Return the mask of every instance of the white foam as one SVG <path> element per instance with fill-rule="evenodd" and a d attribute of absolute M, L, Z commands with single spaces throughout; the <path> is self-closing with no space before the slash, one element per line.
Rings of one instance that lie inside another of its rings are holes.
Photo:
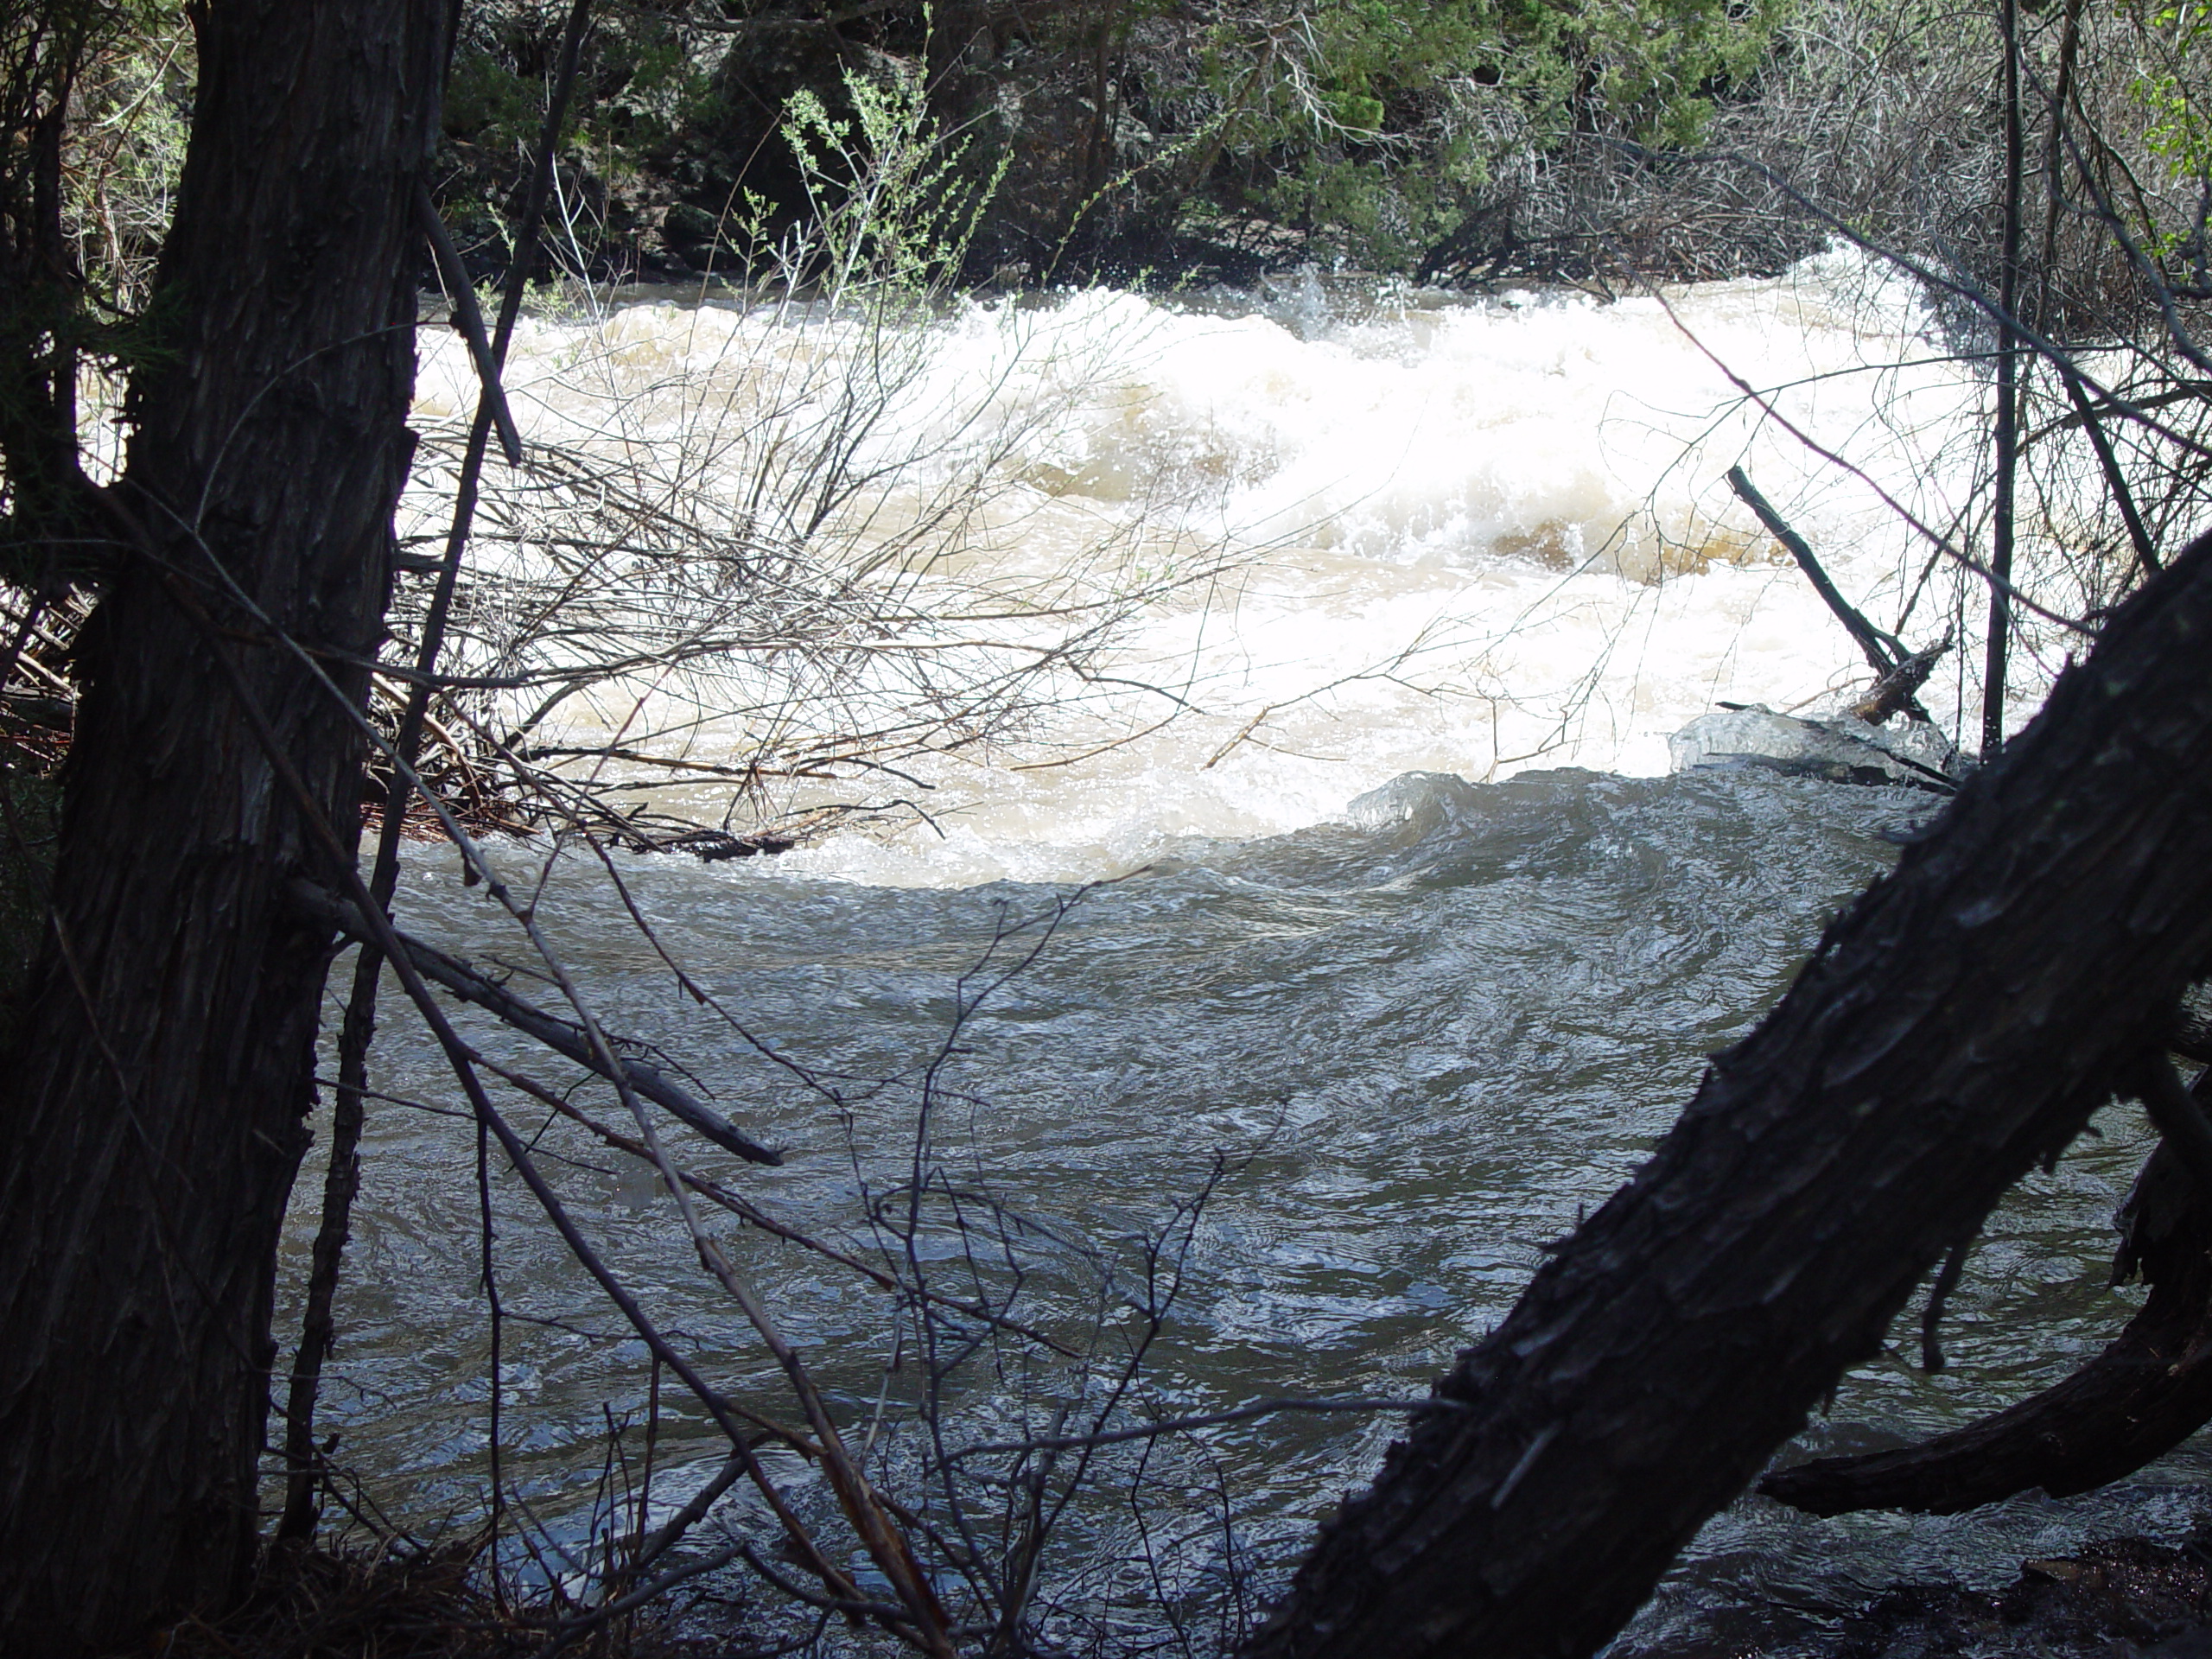
<path fill-rule="evenodd" d="M 1069 757 L 1161 720 L 1175 705 L 1160 695 L 1090 701 L 1061 728 L 925 763 L 928 825 L 835 837 L 775 861 L 774 869 L 893 884 L 1084 879 L 1127 871 L 1179 836 L 1274 834 L 1340 814 L 1349 799 L 1407 770 L 1497 779 L 1535 765 L 1662 772 L 1668 734 L 1722 700 L 1796 707 L 1867 677 L 1850 641 L 1724 483 L 1738 461 L 1811 541 L 1841 587 L 1887 626 L 1928 554 L 1880 497 L 1884 490 L 1940 523 L 1966 489 L 1981 385 L 1933 344 L 1909 293 L 1845 256 L 1826 256 L 1773 281 L 1716 283 L 1605 305 L 1580 297 L 1391 310 L 1298 331 L 1262 315 L 1227 317 L 1103 289 L 1037 305 L 976 304 L 912 336 L 908 381 L 868 442 L 876 461 L 912 471 L 917 491 L 963 466 L 987 465 L 997 490 L 974 558 L 1046 569 L 1094 527 L 1146 518 L 1157 547 L 1230 546 L 1251 555 L 1242 577 L 1142 618 L 1120 646 L 1119 671 L 1173 690 L 1188 707 L 1163 729 L 1069 765 Z M 514 353 L 516 401 L 532 441 L 664 442 L 711 418 L 739 423 L 763 386 L 796 388 L 855 347 L 849 323 L 798 327 L 767 313 L 660 305 L 618 310 L 599 325 L 527 323 Z M 423 412 L 464 410 L 467 373 L 456 346 L 441 344 L 424 364 Z M 1942 577 L 1904 632 L 1916 646 L 1939 637 L 1955 591 Z M 1943 717 L 1976 712 L 1942 674 L 1924 698 Z M 1780 423 L 1849 455 L 1864 476 L 1837 471 Z M 2012 711 L 2024 718 L 2045 687 L 2028 673 Z M 1745 399 L 1721 364 L 1770 395 L 1766 410 Z"/>

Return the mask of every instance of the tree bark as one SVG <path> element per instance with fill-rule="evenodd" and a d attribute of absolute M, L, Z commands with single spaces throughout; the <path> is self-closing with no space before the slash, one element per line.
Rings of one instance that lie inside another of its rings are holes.
<path fill-rule="evenodd" d="M 50 921 L 19 1046 L 0 1096 L 0 1649 L 63 1656 L 134 1643 L 156 1622 L 219 1606 L 242 1589 L 257 1535 L 257 1463 L 266 1420 L 275 1246 L 305 1132 L 329 929 L 298 916 L 285 895 L 288 877 L 334 874 L 320 814 L 349 850 L 359 827 L 362 747 L 346 714 L 270 629 L 304 644 L 359 704 L 390 587 L 391 515 L 410 458 L 417 190 L 435 140 L 446 44 L 446 0 L 213 0 L 199 13 L 200 79 L 177 212 L 156 287 L 160 353 L 132 386 L 130 464 L 110 499 L 125 543 L 111 587 L 79 641 L 80 700 Z M 240 711 L 242 695 L 257 702 L 314 798 L 315 816 L 285 791 Z"/>
<path fill-rule="evenodd" d="M 1621 1628 L 1700 1523 L 1743 1489 L 1850 1365 L 1871 1356 L 1920 1278 L 2029 1167 L 2063 1148 L 2135 1062 L 2158 1051 L 2177 998 L 2212 951 L 2212 537 L 2115 614 L 2087 664 L 2063 675 L 2042 716 L 1963 787 L 1938 824 L 1834 924 L 1783 1002 L 1749 1039 L 1716 1058 L 1685 1115 L 1631 1181 L 1560 1248 L 1502 1326 L 1461 1357 L 1374 1485 L 1326 1526 L 1275 1618 L 1245 1649 L 1255 1659 L 1588 1655 Z"/>

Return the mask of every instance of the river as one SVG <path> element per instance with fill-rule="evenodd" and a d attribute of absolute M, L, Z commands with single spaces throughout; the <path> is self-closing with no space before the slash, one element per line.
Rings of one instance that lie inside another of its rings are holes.
<path fill-rule="evenodd" d="M 1084 1360 L 966 1321 L 975 1347 L 938 1390 L 947 1444 L 1001 1440 L 1092 1421 L 1133 1342 L 1150 1344 L 1111 1421 L 1212 1412 L 1268 1396 L 1410 1398 L 1510 1306 L 1544 1249 L 1618 1185 L 1691 1094 L 1704 1061 L 1770 1007 L 1836 907 L 1877 874 L 1936 798 L 1741 769 L 1669 776 L 1666 736 L 1719 701 L 1826 708 L 1863 674 L 1848 639 L 1720 482 L 1742 461 L 1865 607 L 1921 645 L 1976 601 L 1888 510 L 1883 491 L 1936 518 L 1966 489 L 1980 390 L 1908 294 L 1837 257 L 1787 276 L 1600 304 L 1579 296 L 1471 301 L 1296 279 L 1268 294 L 1149 298 L 1103 291 L 970 308 L 932 325 L 901 419 L 995 431 L 992 464 L 1033 498 L 1020 534 L 963 556 L 1048 568 L 1087 526 L 1151 515 L 1156 547 L 1234 550 L 1233 572 L 1127 619 L 1112 659 L 1141 690 L 1071 704 L 954 754 L 901 760 L 928 819 L 854 826 L 779 857 L 721 862 L 513 842 L 493 850 L 610 1028 L 657 1044 L 786 1162 L 762 1170 L 679 1138 L 682 1156 L 801 1228 L 1010 1307 Z M 378 1504 L 421 1528 L 481 1504 L 492 1402 L 474 1129 L 434 1052 L 395 1011 L 377 1050 L 377 1104 L 324 1420 Z M 1044 1560 L 1038 1603 L 1071 1649 L 1202 1651 L 1284 1572 L 1325 1505 L 1372 1472 L 1394 1429 L 1389 1413 L 1281 1414 L 1105 1453 Z M 2183 1529 L 2205 1459 L 2190 1446 L 2110 1490 L 2063 1503 L 2027 1497 L 1963 1517 L 1808 1519 L 1749 1497 L 1716 1518 L 1621 1643 L 1621 1653 L 1785 1652 L 1898 1579 L 2009 1580 L 2019 1560 L 2107 1532 Z M 2062 1164 L 2015 1191 L 1976 1249 L 1947 1325 L 1951 1369 L 1924 1376 L 1903 1348 L 1853 1374 L 1800 1450 L 1893 1445 L 2021 1398 L 2095 1352 L 2133 1304 L 2105 1284 L 2112 1212 L 2147 1144 L 2133 1114 L 2115 1108 Z M 606 1519 L 608 1427 L 648 1409 L 645 1355 L 494 1158 L 489 1179 L 501 1300 L 500 1457 L 542 1560 L 513 1567 L 580 1583 Z M 607 1259 L 716 1384 L 778 1414 L 791 1411 L 762 1343 L 704 1274 L 655 1182 L 557 1120 L 539 1141 L 556 1183 Z M 875 1421 L 886 1482 L 918 1478 L 925 1353 L 868 1283 L 748 1227 L 715 1226 L 858 1437 Z M 634 410 L 777 348 L 744 308 L 659 303 L 524 325 L 513 372 L 526 435 L 592 427 L 592 373 Z M 479 961 L 528 962 L 518 931 L 445 848 L 415 850 L 396 906 L 403 926 Z M 657 1515 L 706 1478 L 717 1441 L 669 1386 L 655 1448 Z M 466 410 L 459 354 L 440 343 L 424 364 L 423 421 Z M 1979 715 L 1955 657 L 1926 694 L 1939 721 Z M 518 1038 L 464 1018 L 488 1054 L 558 1078 Z M 296 1282 L 320 1184 L 302 1179 L 289 1237 Z M 894 1237 L 916 1171 L 928 1177 L 911 1253 Z M 2050 665 L 2031 654 L 2010 715 L 2032 711 Z M 760 1537 L 763 1511 L 734 1498 L 715 1524 Z M 818 1480 L 793 1459 L 791 1502 L 827 1514 Z M 1852 456 L 1857 476 L 1814 457 L 1784 423 Z M 1175 688 L 1179 717 L 1147 732 L 1161 684 Z M 1722 365 L 1768 396 L 1748 408 Z"/>

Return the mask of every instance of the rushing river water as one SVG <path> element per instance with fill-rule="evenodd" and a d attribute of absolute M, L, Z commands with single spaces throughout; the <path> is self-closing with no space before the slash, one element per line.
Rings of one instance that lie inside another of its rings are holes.
<path fill-rule="evenodd" d="M 931 772 L 935 826 L 837 837 L 779 859 L 720 864 L 628 856 L 556 861 L 537 912 L 602 1020 L 682 1060 L 742 1126 L 789 1151 L 774 1171 L 684 1143 L 683 1155 L 795 1224 L 867 1255 L 886 1241 L 869 1209 L 926 1164 L 966 1209 L 934 1202 L 917 1260 L 1007 1290 L 1009 1268 L 963 1255 L 985 1236 L 1026 1263 L 1016 1315 L 1114 1351 L 1140 1323 L 1147 1260 L 1176 1292 L 1143 1370 L 1143 1409 L 1193 1414 L 1274 1395 L 1410 1397 L 1508 1308 L 1551 1241 L 1620 1183 L 1691 1094 L 1704 1061 L 1770 1007 L 1838 905 L 1888 866 L 1892 837 L 1935 810 L 1934 797 L 1739 770 L 1665 776 L 1665 735 L 1721 698 L 1795 705 L 1850 682 L 1851 647 L 1793 570 L 1769 560 L 1715 480 L 1744 457 L 1873 611 L 1893 622 L 1924 560 L 1860 480 L 1832 477 L 1735 398 L 1706 346 L 1918 505 L 1939 496 L 1974 398 L 1908 303 L 1836 263 L 1774 283 L 1718 285 L 1656 302 L 1370 305 L 1338 315 L 1315 283 L 1260 302 L 1166 307 L 1119 295 L 1075 296 L 1026 323 L 1027 344 L 1079 334 L 1109 372 L 1023 459 L 1103 513 L 1146 493 L 1138 474 L 1206 461 L 1211 535 L 1261 545 L 1234 605 L 1161 615 L 1128 649 L 1205 689 L 1184 721 L 1083 766 L 1023 771 L 1019 745 Z M 474 1133 L 433 1052 L 392 1014 L 378 1054 L 377 1107 L 326 1414 L 378 1500 L 421 1522 L 480 1502 L 491 1408 Z M 1625 1639 L 1626 1649 L 1714 1654 L 1789 1643 L 1901 1577 L 2009 1578 L 2018 1560 L 2107 1531 L 2180 1529 L 2203 1459 L 2188 1447 L 2114 1489 L 2063 1503 L 2024 1498 L 1965 1517 L 1808 1520 L 1749 1497 L 1719 1517 Z M 1929 1377 L 1897 1354 L 1854 1373 L 1802 1449 L 1883 1446 L 1959 1422 L 2053 1381 L 2099 1347 L 2132 1306 L 2104 1283 L 2111 1214 L 2145 1147 L 2140 1123 L 2115 1109 L 2094 1138 L 2012 1194 L 1977 1249 L 1948 1325 L 1952 1369 Z M 1329 1502 L 1373 1471 L 1396 1419 L 1293 1414 L 1200 1431 L 1141 1475 L 1116 1462 L 1046 1570 L 1068 1606 L 1140 1623 L 1147 1599 L 1193 1608 L 1238 1574 L 1263 1594 Z M 543 1535 L 582 1554 L 613 1419 L 645 1409 L 644 1354 L 494 1158 L 504 1469 Z M 569 1126 L 540 1142 L 577 1217 L 658 1319 L 733 1395 L 779 1400 L 770 1356 L 696 1263 L 666 1198 Z M 734 1226 L 717 1230 L 851 1421 L 912 1406 L 917 1370 L 881 1294 L 794 1247 Z M 947 1384 L 947 1421 L 968 1441 L 1042 1430 L 1082 1385 L 1031 1351 L 980 1357 Z M 515 930 L 443 849 L 413 855 L 397 905 L 402 925 L 463 955 L 526 962 Z M 593 336 L 650 343 L 664 373 L 709 330 L 727 354 L 745 316 L 661 306 L 619 314 Z M 1004 317 L 949 321 L 932 407 L 965 372 L 1010 399 L 1040 377 L 986 365 Z M 657 1450 L 664 1503 L 695 1488 L 719 1459 L 706 1426 L 672 1403 Z M 1308 696 L 1419 638 L 1457 642 L 1443 658 Z M 521 367 L 558 361 L 585 327 L 548 324 L 524 342 Z M 1933 637 L 1967 590 L 1936 583 L 1905 632 Z M 464 1019 L 487 1053 L 543 1070 L 521 1039 Z M 496 855 L 518 887 L 539 881 L 545 849 Z M 426 367 L 426 410 L 459 384 L 445 355 Z M 1965 689 L 1937 681 L 1929 702 L 1955 720 Z M 664 950 L 731 1019 L 676 986 Z M 578 404 L 553 386 L 545 420 Z"/>

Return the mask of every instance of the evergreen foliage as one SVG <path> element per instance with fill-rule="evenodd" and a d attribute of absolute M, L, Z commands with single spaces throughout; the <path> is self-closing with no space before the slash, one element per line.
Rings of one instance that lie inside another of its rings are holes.
<path fill-rule="evenodd" d="M 1573 134 L 1602 134 L 1666 149 L 1696 144 L 1716 104 L 1752 85 L 1791 0 L 1451 0 L 1433 7 L 1382 0 L 1169 5 L 1163 0 L 1087 0 L 1037 10 L 860 5 L 812 17 L 779 4 L 626 7 L 603 18 L 587 48 L 588 87 L 566 156 L 591 232 L 652 251 L 663 225 L 674 248 L 709 246 L 749 189 L 791 219 L 805 212 L 806 185 L 775 134 L 804 91 L 840 119 L 852 116 L 851 76 L 887 85 L 921 71 L 941 127 L 968 140 L 973 176 L 1007 175 L 993 233 L 976 244 L 986 265 L 1023 254 L 1034 272 L 1065 269 L 1068 250 L 1126 266 L 1235 223 L 1261 221 L 1288 230 L 1308 251 L 1378 270 L 1408 269 L 1480 209 L 1499 176 Z M 563 10 L 543 0 L 494 0 L 469 9 L 448 102 L 448 206 L 489 222 L 530 139 Z"/>

